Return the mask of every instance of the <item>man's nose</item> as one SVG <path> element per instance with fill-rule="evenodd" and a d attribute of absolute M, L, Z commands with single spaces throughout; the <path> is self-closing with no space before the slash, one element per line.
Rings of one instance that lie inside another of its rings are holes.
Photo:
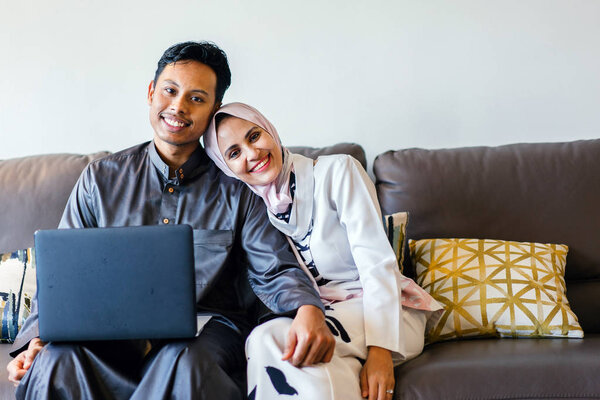
<path fill-rule="evenodd" d="M 185 114 L 186 110 L 187 111 L 185 98 L 182 96 L 175 96 L 177 97 L 173 97 L 170 106 L 170 110 L 176 113 L 180 113 Z"/>

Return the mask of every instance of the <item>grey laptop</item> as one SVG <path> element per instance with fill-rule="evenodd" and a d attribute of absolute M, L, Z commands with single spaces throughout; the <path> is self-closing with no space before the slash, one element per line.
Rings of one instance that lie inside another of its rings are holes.
<path fill-rule="evenodd" d="M 35 253 L 37 273 L 39 325 L 40 338 L 44 341 L 64 341 L 169 338 L 193 337 L 196 333 L 195 282 L 192 230 L 188 225 L 42 230 L 35 232 Z"/>

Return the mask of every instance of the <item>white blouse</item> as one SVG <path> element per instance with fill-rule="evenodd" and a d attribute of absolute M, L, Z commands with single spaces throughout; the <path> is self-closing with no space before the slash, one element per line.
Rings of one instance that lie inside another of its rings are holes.
<path fill-rule="evenodd" d="M 296 180 L 296 190 L 289 225 L 269 213 L 271 222 L 295 242 L 308 243 L 310 255 L 320 276 L 329 282 L 319 288 L 324 299 L 342 299 L 362 295 L 363 301 L 365 333 L 367 346 L 378 346 L 403 354 L 402 300 L 411 299 L 403 304 L 409 307 L 432 311 L 442 308 L 429 295 L 411 280 L 400 273 L 396 258 L 384 230 L 374 184 L 358 161 L 347 155 L 320 156 L 315 164 L 304 156 L 291 154 Z"/>

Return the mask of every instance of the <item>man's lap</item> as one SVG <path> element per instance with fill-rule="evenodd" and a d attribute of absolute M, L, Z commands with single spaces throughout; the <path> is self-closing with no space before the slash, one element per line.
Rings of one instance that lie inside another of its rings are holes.
<path fill-rule="evenodd" d="M 79 393 L 97 390 L 131 394 L 147 374 L 156 376 L 156 371 L 164 372 L 168 370 L 174 381 L 178 375 L 194 372 L 197 377 L 204 375 L 213 376 L 214 370 L 223 370 L 221 377 L 232 376 L 236 386 L 244 385 L 245 361 L 242 336 L 230 327 L 212 319 L 197 338 L 187 339 L 154 341 L 152 350 L 147 354 L 147 340 L 67 343 L 49 343 L 38 355 L 31 369 L 23 379 L 19 392 L 40 390 L 35 386 L 47 386 L 43 391 L 56 390 Z M 122 398 L 116 394 L 113 398 Z"/>

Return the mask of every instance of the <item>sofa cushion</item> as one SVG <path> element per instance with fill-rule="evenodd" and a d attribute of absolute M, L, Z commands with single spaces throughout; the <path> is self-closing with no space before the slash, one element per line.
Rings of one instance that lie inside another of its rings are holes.
<path fill-rule="evenodd" d="M 426 347 L 424 353 L 414 359 L 403 364 L 395 369 L 396 381 L 395 398 L 406 400 L 425 400 L 438 399 L 453 400 L 476 399 L 480 400 L 517 399 L 600 399 L 600 383 L 598 379 L 598 354 L 600 354 L 600 335 L 587 335 L 585 339 L 476 339 L 435 343 Z"/>
<path fill-rule="evenodd" d="M 25 320 L 29 316 L 33 299 L 36 289 L 35 259 L 33 249 L 26 249 L 0 255 L 0 343 L 12 343 Z"/>
<path fill-rule="evenodd" d="M 309 158 L 315 159 L 319 156 L 323 155 L 340 154 L 346 154 L 350 155 L 359 161 L 365 170 L 367 167 L 366 155 L 364 149 L 360 145 L 353 143 L 339 143 L 334 145 L 316 148 L 304 146 L 293 146 L 287 147 L 290 152 L 303 155 Z"/>
<path fill-rule="evenodd" d="M 60 154 L 41 155 L 5 160 L 0 160 L 0 219 L 2 223 L 0 233 L 0 253 L 20 249 L 28 248 L 33 246 L 33 233 L 38 229 L 51 229 L 57 227 L 61 217 L 69 195 L 82 170 L 90 161 L 105 156 L 108 152 L 101 152 L 88 155 Z"/>
<path fill-rule="evenodd" d="M 494 147 L 469 147 L 437 150 L 407 149 L 383 153 L 376 158 L 373 165 L 378 195 L 384 214 L 407 210 L 412 218 L 406 232 L 409 239 L 438 238 L 483 238 L 529 242 L 566 244 L 569 248 L 566 273 L 567 291 L 572 308 L 585 332 L 600 332 L 600 303 L 587 301 L 572 290 L 600 293 L 600 253 L 596 239 L 600 222 L 600 183 L 600 139 L 559 143 L 516 144 Z M 415 277 L 409 257 L 405 257 L 404 274 Z"/>
<path fill-rule="evenodd" d="M 384 227 L 389 241 L 394 251 L 400 269 L 402 272 L 403 261 L 406 245 L 406 229 L 408 222 L 408 212 L 398 212 L 393 214 L 383 216 Z"/>
<path fill-rule="evenodd" d="M 570 308 L 565 292 L 564 272 L 568 248 L 563 245 L 469 239 L 424 239 L 417 241 L 410 240 L 410 252 L 416 267 L 417 282 L 445 307 L 442 317 L 428 334 L 428 342 L 473 336 L 531 337 L 566 337 L 583 338 L 583 332 Z"/>

